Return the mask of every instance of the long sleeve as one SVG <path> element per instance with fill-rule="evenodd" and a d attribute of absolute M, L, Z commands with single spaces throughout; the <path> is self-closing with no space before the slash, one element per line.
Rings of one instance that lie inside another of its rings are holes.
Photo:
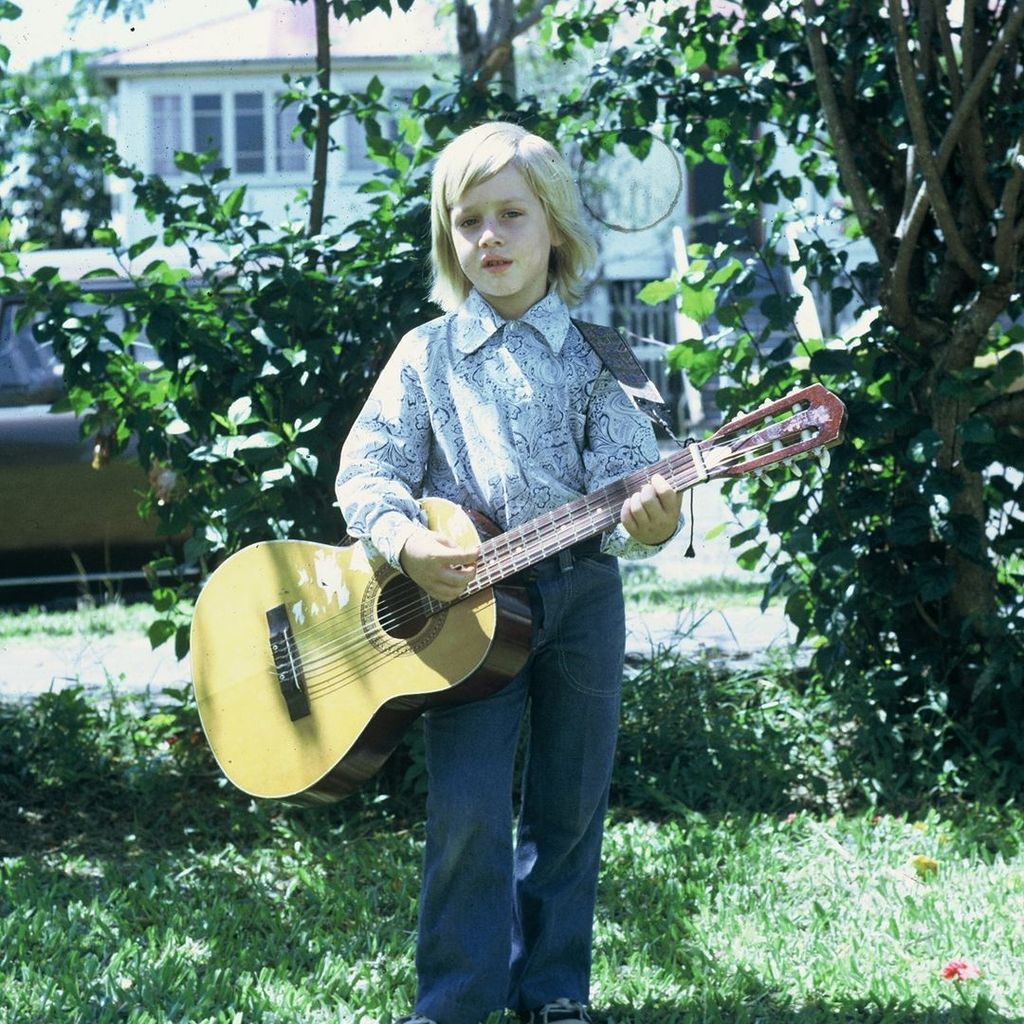
<path fill-rule="evenodd" d="M 638 411 L 609 372 L 603 369 L 597 377 L 588 413 L 587 448 L 584 454 L 587 477 L 587 489 L 590 494 L 634 471 L 648 467 L 659 460 L 658 446 L 650 420 Z M 681 514 L 675 533 L 660 545 L 647 545 L 633 539 L 621 523 L 605 534 L 602 549 L 605 553 L 628 559 L 643 559 L 656 554 L 674 539 L 685 519 Z"/>
<path fill-rule="evenodd" d="M 409 358 L 413 353 L 413 340 L 408 336 L 400 344 L 383 371 L 355 422 L 343 446 L 336 486 L 338 504 L 350 533 L 363 539 L 393 567 L 399 568 L 399 555 L 410 533 L 424 521 L 417 499 L 421 491 L 430 449 L 430 428 L 426 401 L 417 372 Z"/>

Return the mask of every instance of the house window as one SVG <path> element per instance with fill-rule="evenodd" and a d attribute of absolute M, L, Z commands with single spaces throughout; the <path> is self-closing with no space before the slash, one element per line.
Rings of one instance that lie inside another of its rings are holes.
<path fill-rule="evenodd" d="M 219 156 L 210 166 L 215 169 L 223 166 L 222 156 L 224 149 L 224 135 L 222 109 L 222 97 L 217 94 L 199 94 L 192 97 L 193 147 L 199 153 L 216 152 Z"/>
<path fill-rule="evenodd" d="M 287 107 L 280 107 L 280 95 L 276 99 L 275 116 L 275 167 L 278 173 L 304 173 L 307 168 L 307 150 L 300 136 L 294 139 L 291 134 L 298 123 L 300 104 L 292 104 Z"/>
<path fill-rule="evenodd" d="M 265 170 L 264 142 L 265 138 L 264 121 L 263 94 L 259 92 L 235 93 L 234 100 L 235 144 L 235 169 L 240 173 L 262 174 Z"/>
<path fill-rule="evenodd" d="M 308 167 L 308 151 L 301 138 L 291 138 L 302 106 L 292 105 L 283 109 L 279 105 L 280 96 L 269 90 L 222 93 L 203 92 L 191 93 L 184 91 L 179 95 L 150 95 L 150 153 L 152 172 L 166 176 L 180 173 L 174 165 L 174 152 L 216 153 L 210 169 L 231 166 L 235 173 L 249 175 L 305 174 Z M 365 159 L 365 142 L 357 125 L 360 149 Z"/>
<path fill-rule="evenodd" d="M 164 176 L 171 176 L 179 173 L 174 163 L 174 152 L 184 149 L 182 104 L 180 96 L 167 96 L 155 95 L 150 97 L 151 123 L 151 164 L 154 173 Z"/>

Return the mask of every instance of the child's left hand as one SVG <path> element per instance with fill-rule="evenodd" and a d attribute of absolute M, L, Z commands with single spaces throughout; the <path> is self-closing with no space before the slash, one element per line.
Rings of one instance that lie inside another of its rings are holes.
<path fill-rule="evenodd" d="M 661 474 L 655 474 L 649 483 L 633 494 L 623 504 L 620 516 L 621 522 L 632 537 L 641 543 L 652 546 L 664 543 L 673 536 L 678 526 L 682 500 L 682 494 L 675 492 Z"/>

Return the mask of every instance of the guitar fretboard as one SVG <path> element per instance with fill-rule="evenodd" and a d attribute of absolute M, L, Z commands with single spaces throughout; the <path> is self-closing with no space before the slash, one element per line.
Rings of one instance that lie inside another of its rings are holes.
<path fill-rule="evenodd" d="M 482 542 L 476 575 L 465 591 L 469 595 L 494 585 L 577 543 L 593 537 L 618 524 L 622 503 L 656 474 L 661 474 L 676 492 L 686 490 L 702 479 L 690 450 L 685 449 L 641 470 L 628 475 L 603 488 L 575 500 L 498 536 Z"/>

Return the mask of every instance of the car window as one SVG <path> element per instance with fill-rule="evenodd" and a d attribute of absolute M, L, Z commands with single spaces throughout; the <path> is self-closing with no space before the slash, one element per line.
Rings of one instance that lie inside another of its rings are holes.
<path fill-rule="evenodd" d="M 42 343 L 36 341 L 31 320 L 18 326 L 17 318 L 25 303 L 14 297 L 6 297 L 0 305 L 0 406 L 52 403 L 62 396 L 62 365 L 55 356 L 50 342 Z M 135 358 L 151 368 L 159 364 L 154 350 L 142 330 L 134 339 L 131 349 Z M 126 317 L 124 309 L 112 304 L 106 308 L 107 323 L 112 330 L 119 333 L 125 329 Z M 70 306 L 69 315 L 84 317 L 94 314 L 98 306 L 92 303 L 78 302 Z"/>
<path fill-rule="evenodd" d="M 34 338 L 31 322 L 25 322 L 19 327 L 15 323 L 24 303 L 14 300 L 4 302 L 0 309 L 0 402 L 6 405 L 52 402 L 59 398 L 62 391 L 61 366 L 55 357 L 50 343 L 40 344 Z"/>

